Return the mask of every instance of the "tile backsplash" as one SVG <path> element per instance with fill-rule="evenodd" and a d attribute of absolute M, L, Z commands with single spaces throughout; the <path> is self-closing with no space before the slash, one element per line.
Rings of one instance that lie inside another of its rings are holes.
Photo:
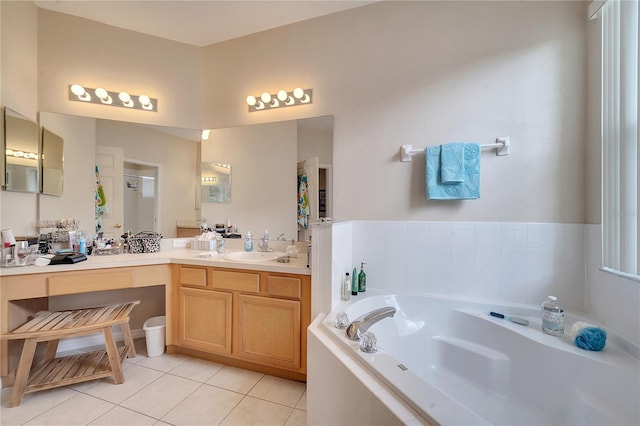
<path fill-rule="evenodd" d="M 321 278 L 316 274 L 313 279 L 326 285 L 313 286 L 323 297 L 315 297 L 315 313 L 328 312 L 340 302 L 340 283 L 344 273 L 366 261 L 367 288 L 392 293 L 417 293 L 521 304 L 540 304 L 549 295 L 556 295 L 565 309 L 583 312 L 640 345 L 640 282 L 601 271 L 601 226 L 597 224 L 584 224 L 384 221 L 354 221 L 337 223 L 314 231 L 314 243 L 326 248 L 315 267 L 325 271 Z"/>
<path fill-rule="evenodd" d="M 366 267 L 368 288 L 392 292 L 418 293 L 526 304 L 538 304 L 545 300 L 547 295 L 556 295 L 565 309 L 585 311 L 585 267 L 586 251 L 585 224 L 438 222 L 388 221 L 355 221 L 333 225 L 333 286 L 338 286 L 342 275 L 364 260 Z"/>

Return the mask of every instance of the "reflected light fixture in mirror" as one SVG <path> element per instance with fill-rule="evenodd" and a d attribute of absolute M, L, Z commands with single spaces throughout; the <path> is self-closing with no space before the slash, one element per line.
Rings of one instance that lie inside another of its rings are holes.
<path fill-rule="evenodd" d="M 125 91 L 117 92 L 109 91 L 100 87 L 95 89 L 91 88 L 86 88 L 78 84 L 73 84 L 69 86 L 69 100 L 74 101 L 114 106 L 141 110 L 157 112 L 158 100 L 145 95 L 132 95 Z"/>
<path fill-rule="evenodd" d="M 284 90 L 279 90 L 274 96 L 265 91 L 258 97 L 250 95 L 246 99 L 248 106 L 250 112 L 265 110 L 298 105 L 308 104 L 312 103 L 312 89 L 295 88 L 292 92 L 288 92 Z"/>

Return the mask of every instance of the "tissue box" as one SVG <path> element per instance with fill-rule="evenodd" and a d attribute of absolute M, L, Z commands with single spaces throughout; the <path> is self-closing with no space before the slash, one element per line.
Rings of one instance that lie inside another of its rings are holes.
<path fill-rule="evenodd" d="M 196 250 L 205 251 L 215 251 L 216 249 L 217 244 L 216 240 L 200 240 L 194 239 L 191 243 L 191 248 Z"/>

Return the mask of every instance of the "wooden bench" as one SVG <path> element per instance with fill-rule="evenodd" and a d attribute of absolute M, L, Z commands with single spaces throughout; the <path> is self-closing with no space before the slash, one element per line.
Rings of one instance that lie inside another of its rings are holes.
<path fill-rule="evenodd" d="M 17 369 L 12 392 L 9 402 L 9 407 L 19 406 L 24 394 L 112 376 L 116 384 L 124 383 L 122 362 L 126 356 L 135 356 L 135 349 L 129 325 L 129 316 L 131 311 L 140 301 L 91 308 L 54 312 L 39 312 L 34 318 L 11 332 L 1 336 L 3 340 L 25 339 Z M 56 358 L 57 347 L 59 339 L 98 333 L 103 333 L 105 350 Z M 44 360 L 31 369 L 37 345 L 41 342 L 48 342 Z M 118 348 L 115 341 L 112 327 L 119 325 L 124 335 L 124 347 Z"/>

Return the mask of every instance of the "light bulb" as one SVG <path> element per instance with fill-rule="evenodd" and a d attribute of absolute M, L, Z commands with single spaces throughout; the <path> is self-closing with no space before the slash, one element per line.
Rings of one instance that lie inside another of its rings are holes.
<path fill-rule="evenodd" d="M 272 98 L 271 99 L 271 95 L 267 92 L 264 92 L 261 96 L 261 100 L 266 104 L 270 103 Z"/>
<path fill-rule="evenodd" d="M 84 87 L 78 84 L 73 84 L 71 87 L 71 92 L 78 97 L 79 100 L 86 101 L 90 101 L 91 97 Z"/>
<path fill-rule="evenodd" d="M 108 96 L 108 94 L 106 90 L 102 88 L 96 88 L 95 91 L 96 96 L 102 100 L 105 100 Z"/>
<path fill-rule="evenodd" d="M 82 86 L 78 84 L 75 84 L 71 86 L 71 89 L 72 93 L 79 97 L 85 94 L 86 92 L 83 86 Z"/>
<path fill-rule="evenodd" d="M 278 99 L 283 102 L 287 100 L 288 99 L 288 95 L 286 91 L 282 90 L 280 90 L 279 92 L 278 90 L 277 97 Z"/>
<path fill-rule="evenodd" d="M 141 103 L 142 108 L 146 110 L 150 110 L 154 107 L 152 106 L 150 98 L 146 95 L 140 95 L 138 98 L 140 103 Z"/>
<path fill-rule="evenodd" d="M 204 140 L 208 140 L 210 135 L 210 130 L 208 129 L 204 129 L 206 130 L 202 130 L 201 139 Z"/>
<path fill-rule="evenodd" d="M 131 100 L 131 96 L 126 92 L 120 92 L 118 97 L 119 97 L 120 100 L 125 107 L 133 107 L 133 101 Z"/>
<path fill-rule="evenodd" d="M 249 106 L 254 106 L 257 104 L 257 100 L 255 97 L 250 95 L 251 96 L 247 96 L 246 101 Z"/>
<path fill-rule="evenodd" d="M 100 99 L 102 103 L 106 104 L 110 104 L 112 103 L 112 99 L 109 94 L 105 89 L 101 88 L 97 88 L 94 92 L 95 92 L 96 96 Z"/>
<path fill-rule="evenodd" d="M 304 90 L 301 88 L 295 88 L 293 92 L 293 96 L 297 99 L 301 99 L 304 95 Z"/>

